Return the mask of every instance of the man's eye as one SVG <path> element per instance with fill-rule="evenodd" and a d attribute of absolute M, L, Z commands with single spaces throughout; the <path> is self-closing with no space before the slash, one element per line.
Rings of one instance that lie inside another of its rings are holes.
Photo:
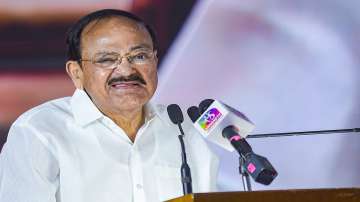
<path fill-rule="evenodd" d="M 102 58 L 95 60 L 96 63 L 101 64 L 111 64 L 115 63 L 117 59 L 113 58 Z"/>
<path fill-rule="evenodd" d="M 133 61 L 144 61 L 148 59 L 149 59 L 149 54 L 144 52 L 140 53 L 138 53 L 134 55 L 131 57 Z"/>

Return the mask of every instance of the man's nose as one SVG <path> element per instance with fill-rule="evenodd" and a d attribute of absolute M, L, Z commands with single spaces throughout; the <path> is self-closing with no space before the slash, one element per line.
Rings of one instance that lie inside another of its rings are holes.
<path fill-rule="evenodd" d="M 133 66 L 126 57 L 123 57 L 118 59 L 115 65 L 116 65 L 114 71 L 119 72 L 117 73 L 122 73 L 120 74 L 125 76 L 127 75 L 131 75 L 135 70 Z"/>

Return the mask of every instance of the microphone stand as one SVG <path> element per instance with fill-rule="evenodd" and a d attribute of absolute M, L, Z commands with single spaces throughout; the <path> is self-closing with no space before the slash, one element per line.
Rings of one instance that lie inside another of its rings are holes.
<path fill-rule="evenodd" d="M 190 170 L 189 166 L 187 163 L 186 153 L 185 148 L 183 137 L 184 137 L 184 132 L 181 126 L 181 123 L 177 123 L 178 126 L 181 134 L 179 135 L 178 136 L 180 142 L 181 148 L 182 154 L 181 152 L 182 160 L 181 171 L 182 181 L 183 191 L 184 195 L 191 194 L 192 192 L 192 182 Z"/>
<path fill-rule="evenodd" d="M 258 134 L 249 135 L 245 138 L 262 138 L 275 137 L 294 136 L 315 135 L 313 134 L 324 134 L 343 133 L 347 133 L 360 132 L 360 128 L 354 128 L 350 129 L 346 129 L 328 130 L 310 131 L 291 132 L 280 133 L 276 133 Z"/>
<path fill-rule="evenodd" d="M 249 175 L 246 171 L 244 165 L 244 160 L 242 156 L 240 156 L 239 159 L 239 173 L 241 174 L 242 178 L 243 187 L 244 191 L 252 191 L 251 183 Z"/>
<path fill-rule="evenodd" d="M 257 134 L 249 135 L 245 138 L 263 138 L 276 137 L 297 136 L 313 135 L 324 134 L 345 133 L 354 133 L 360 132 L 360 128 L 353 128 L 349 129 L 345 129 L 329 130 L 309 131 L 290 132 L 276 133 Z M 251 183 L 249 175 L 246 171 L 246 169 L 244 163 L 244 159 L 241 155 L 239 158 L 239 173 L 241 174 L 242 178 L 243 187 L 244 191 L 252 191 Z"/>

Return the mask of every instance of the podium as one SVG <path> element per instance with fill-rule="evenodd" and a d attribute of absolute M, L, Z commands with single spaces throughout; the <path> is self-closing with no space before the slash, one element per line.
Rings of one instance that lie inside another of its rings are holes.
<path fill-rule="evenodd" d="M 304 189 L 284 190 L 262 191 L 240 192 L 228 192 L 206 193 L 199 193 L 191 194 L 178 198 L 167 201 L 170 202 L 360 202 L 360 188 L 338 188 L 334 189 Z"/>

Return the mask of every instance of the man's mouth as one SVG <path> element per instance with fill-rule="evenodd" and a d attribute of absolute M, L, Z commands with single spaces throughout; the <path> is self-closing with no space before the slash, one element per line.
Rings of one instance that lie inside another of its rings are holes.
<path fill-rule="evenodd" d="M 141 87 L 143 84 L 141 82 L 135 81 L 120 81 L 116 82 L 112 82 L 110 85 L 111 87 L 116 88 L 128 88 Z"/>

